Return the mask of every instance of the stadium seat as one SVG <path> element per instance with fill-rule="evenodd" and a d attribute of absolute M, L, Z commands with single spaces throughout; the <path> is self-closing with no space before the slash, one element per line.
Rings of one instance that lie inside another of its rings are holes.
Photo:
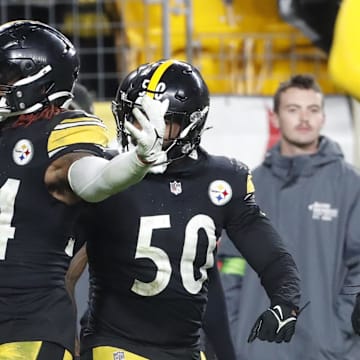
<path fill-rule="evenodd" d="M 233 79 L 236 77 L 239 68 L 236 63 L 238 51 L 241 46 L 242 39 L 239 35 L 239 30 L 236 23 L 228 22 L 227 8 L 222 0 L 213 0 L 211 6 L 211 12 L 206 11 L 209 5 L 207 0 L 194 0 L 192 4 L 193 18 L 193 27 L 192 39 L 193 43 L 192 52 L 194 57 L 193 62 L 201 68 L 208 81 L 210 90 L 215 93 L 227 93 L 235 91 L 236 87 Z M 162 25 L 162 5 L 157 1 L 133 0 L 125 0 L 118 3 L 123 18 L 126 35 L 131 54 L 130 69 L 141 63 L 158 60 L 163 57 L 162 43 L 163 39 Z M 169 21 L 171 56 L 177 58 L 186 60 L 186 47 L 187 43 L 186 30 L 186 8 L 183 2 L 169 1 L 170 15 Z"/>
<path fill-rule="evenodd" d="M 255 88 L 255 93 L 260 93 L 264 95 L 273 95 L 279 84 L 279 82 L 286 81 L 290 76 L 301 73 L 311 74 L 315 76 L 324 93 L 329 94 L 337 93 L 339 92 L 328 76 L 327 67 L 327 59 L 320 59 L 316 61 L 313 59 L 292 58 L 294 59 L 282 59 L 278 59 L 270 60 L 262 65 L 258 70 Z"/>
<path fill-rule="evenodd" d="M 239 88 L 241 85 L 242 78 L 239 70 L 237 54 L 237 49 L 229 47 L 225 50 L 228 57 L 221 57 L 210 50 L 206 49 L 202 49 L 194 52 L 192 62 L 201 72 L 212 94 L 226 94 L 239 92 Z M 186 49 L 180 49 L 173 53 L 174 58 L 181 60 L 186 60 Z"/>
<path fill-rule="evenodd" d="M 222 0 L 212 0 L 210 12 L 208 0 L 192 0 L 191 4 L 192 16 L 192 34 L 191 61 L 200 68 L 213 94 L 236 93 L 248 95 L 259 94 L 267 95 L 271 93 L 278 83 L 296 72 L 309 72 L 314 74 L 327 92 L 335 91 L 333 85 L 328 78 L 324 59 L 318 60 L 317 50 L 300 31 L 283 21 L 278 14 L 277 0 L 258 2 L 251 0 L 234 1 L 231 5 Z M 163 57 L 162 2 L 155 0 L 124 0 L 118 2 L 124 23 L 126 36 L 130 54 L 130 70 L 141 63 L 155 61 Z M 188 61 L 187 55 L 186 16 L 187 9 L 184 1 L 170 0 L 169 34 L 170 56 Z"/>

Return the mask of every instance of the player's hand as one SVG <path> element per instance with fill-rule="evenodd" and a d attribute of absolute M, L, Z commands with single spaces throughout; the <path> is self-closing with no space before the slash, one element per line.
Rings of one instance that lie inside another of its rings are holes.
<path fill-rule="evenodd" d="M 354 307 L 351 317 L 352 324 L 354 332 L 358 335 L 360 335 L 360 292 L 356 297 L 356 301 Z"/>
<path fill-rule="evenodd" d="M 288 343 L 291 339 L 295 331 L 295 327 L 297 319 L 296 311 L 292 308 L 286 305 L 275 305 L 268 309 L 263 313 L 259 317 L 253 327 L 248 338 L 248 342 L 253 342 L 257 338 L 264 341 L 275 342 L 279 343 L 284 341 Z"/>
<path fill-rule="evenodd" d="M 167 99 L 163 101 L 155 100 L 146 95 L 141 97 L 136 100 L 136 104 L 140 106 L 142 109 L 135 107 L 133 110 L 133 114 L 140 125 L 142 129 L 137 129 L 134 125 L 127 121 L 126 121 L 124 125 L 126 129 L 136 141 L 137 145 L 136 151 L 140 160 L 146 163 L 154 163 L 158 158 L 162 151 L 163 139 L 166 127 L 164 117 L 169 105 L 169 100 Z"/>

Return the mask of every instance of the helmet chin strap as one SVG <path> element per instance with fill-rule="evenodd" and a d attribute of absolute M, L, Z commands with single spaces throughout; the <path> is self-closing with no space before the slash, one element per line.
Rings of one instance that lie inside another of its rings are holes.
<path fill-rule="evenodd" d="M 45 107 L 43 103 L 37 103 L 26 109 L 15 112 L 11 112 L 10 109 L 3 108 L 7 105 L 6 98 L 1 96 L 0 101 L 0 122 L 3 121 L 9 117 L 10 117 L 27 114 L 39 111 L 40 110 Z M 48 96 L 48 100 L 50 103 L 59 98 L 64 97 L 68 98 L 71 102 L 71 100 L 73 96 L 71 92 L 65 91 L 59 91 L 59 92 L 52 94 Z M 68 101 L 67 99 L 65 102 Z"/>
<path fill-rule="evenodd" d="M 39 110 L 43 107 L 43 105 L 39 103 L 35 104 L 29 108 L 17 112 L 13 112 L 12 113 L 10 109 L 7 109 L 2 107 L 7 106 L 6 98 L 2 97 L 0 100 L 0 122 L 6 120 L 7 118 L 19 115 L 26 114 L 38 111 Z"/>
<path fill-rule="evenodd" d="M 10 117 L 36 112 L 44 108 L 44 103 L 38 103 L 34 104 L 28 108 L 15 112 L 11 112 L 8 106 L 6 96 L 2 96 L 0 99 L 0 122 Z M 19 80 L 12 84 L 13 87 L 20 87 L 17 91 L 21 91 L 21 86 L 27 85 L 43 77 L 52 71 L 51 65 L 47 65 L 35 74 Z M 65 97 L 71 100 L 73 96 L 70 91 L 59 91 L 48 96 L 47 99 L 50 103 L 58 98 Z"/>

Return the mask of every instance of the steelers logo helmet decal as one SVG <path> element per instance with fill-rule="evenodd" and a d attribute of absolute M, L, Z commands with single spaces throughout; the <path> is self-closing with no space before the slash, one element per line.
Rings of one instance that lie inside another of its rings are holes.
<path fill-rule="evenodd" d="M 13 151 L 13 159 L 16 164 L 22 166 L 27 164 L 32 160 L 34 152 L 33 145 L 29 140 L 25 139 L 20 139 L 15 145 Z"/>
<path fill-rule="evenodd" d="M 216 180 L 212 182 L 211 182 L 209 186 L 209 190 L 208 191 L 210 199 L 213 204 L 217 206 L 222 206 L 229 202 L 231 200 L 232 196 L 232 189 L 231 187 L 226 181 L 222 180 Z"/>

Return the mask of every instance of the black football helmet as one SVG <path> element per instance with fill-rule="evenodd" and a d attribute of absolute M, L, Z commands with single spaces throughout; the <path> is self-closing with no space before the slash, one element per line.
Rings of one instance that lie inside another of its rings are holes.
<path fill-rule="evenodd" d="M 73 45 L 64 35 L 55 29 L 41 22 L 26 20 L 19 20 L 6 23 L 0 27 L 0 121 L 10 116 L 35 112 L 49 104 L 54 103 L 60 106 L 72 98 L 71 92 L 79 71 L 79 58 Z"/>
<path fill-rule="evenodd" d="M 140 107 L 136 102 L 137 97 L 147 95 L 158 100 L 169 99 L 169 106 L 165 116 L 165 121 L 171 125 L 174 121 L 180 125 L 180 133 L 175 139 L 169 139 L 170 143 L 166 149 L 169 163 L 173 160 L 190 154 L 200 143 L 201 137 L 209 110 L 209 92 L 206 84 L 199 71 L 193 66 L 187 62 L 170 59 L 142 65 L 130 73 L 122 82 L 119 87 L 114 101 L 112 107 L 114 116 L 118 124 L 118 127 L 121 133 L 122 143 L 124 147 L 124 141 L 128 136 L 123 125 L 125 120 L 132 122 L 134 121 L 132 111 L 134 107 Z"/>

